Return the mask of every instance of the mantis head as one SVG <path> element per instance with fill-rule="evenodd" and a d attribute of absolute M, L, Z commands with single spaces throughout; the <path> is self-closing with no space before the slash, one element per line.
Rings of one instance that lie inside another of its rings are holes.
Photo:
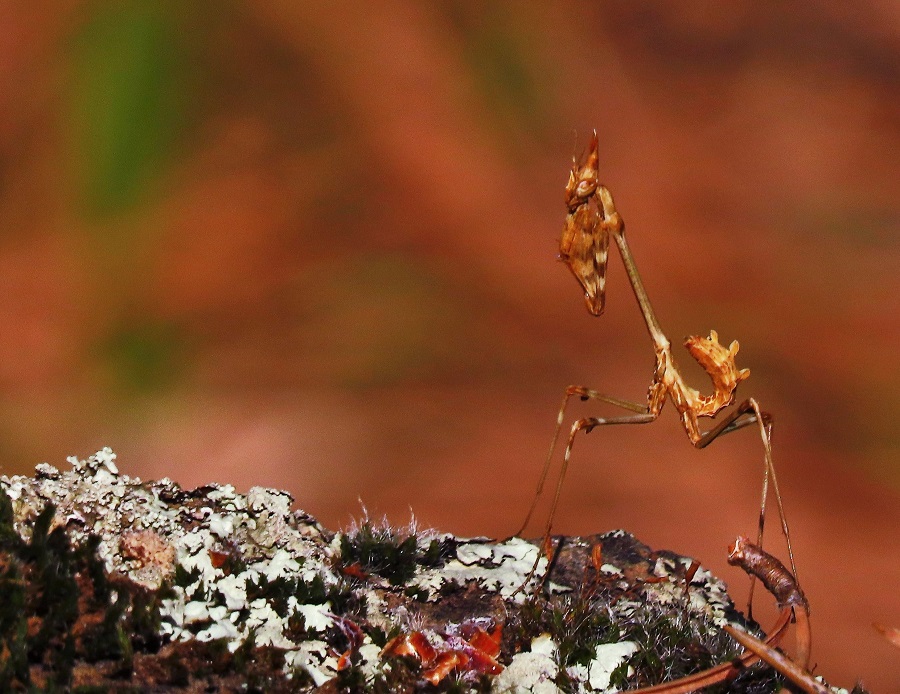
<path fill-rule="evenodd" d="M 587 156 L 582 165 L 573 160 L 573 164 L 565 192 L 566 204 L 570 212 L 574 212 L 578 207 L 585 204 L 593 195 L 599 185 L 599 142 L 597 132 L 594 131 L 589 147 Z"/>
<path fill-rule="evenodd" d="M 599 186 L 598 155 L 598 138 L 595 130 L 585 161 L 581 165 L 574 161 L 565 192 L 565 199 L 568 211 L 560 244 L 559 260 L 564 261 L 583 289 L 588 310 L 596 317 L 604 311 L 605 295 L 605 278 L 609 240 L 605 200 L 601 200 L 602 207 L 595 198 L 599 191 L 606 191 Z"/>

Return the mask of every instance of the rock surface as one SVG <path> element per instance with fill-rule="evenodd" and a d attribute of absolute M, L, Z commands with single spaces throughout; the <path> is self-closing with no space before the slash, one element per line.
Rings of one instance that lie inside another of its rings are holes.
<path fill-rule="evenodd" d="M 104 687 L 111 690 L 170 691 L 386 691 L 609 692 L 664 682 L 732 658 L 740 650 L 719 627 L 729 621 L 747 624 L 734 610 L 724 584 L 692 560 L 667 551 L 653 551 L 622 530 L 582 538 L 558 538 L 552 568 L 535 543 L 520 539 L 464 539 L 410 526 L 398 528 L 364 519 L 346 532 L 329 532 L 293 505 L 288 493 L 256 487 L 241 495 L 232 486 L 213 484 L 185 491 L 169 479 L 147 482 L 118 473 L 115 454 L 107 448 L 84 460 L 70 458 L 68 471 L 40 464 L 32 477 L 0 477 L 0 579 L 4 605 L 0 610 L 0 689 Z M 731 683 L 729 691 L 774 691 L 779 680 L 765 667 L 752 667 Z"/>

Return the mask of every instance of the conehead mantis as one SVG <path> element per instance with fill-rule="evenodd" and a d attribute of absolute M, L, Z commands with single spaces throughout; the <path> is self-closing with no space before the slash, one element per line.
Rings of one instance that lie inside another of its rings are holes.
<path fill-rule="evenodd" d="M 774 419 L 752 397 L 734 405 L 736 387 L 749 376 L 749 370 L 736 368 L 735 359 L 739 346 L 736 340 L 727 347 L 720 344 L 715 330 L 707 337 L 693 336 L 686 339 L 685 347 L 711 378 L 713 393 L 707 396 L 685 383 L 673 356 L 671 344 L 659 325 L 640 277 L 626 238 L 624 222 L 617 211 L 610 191 L 599 183 L 599 160 L 598 139 L 595 131 L 584 163 L 574 162 L 565 191 L 567 214 L 560 242 L 560 258 L 568 267 L 583 289 L 588 311 L 595 316 L 603 314 L 605 303 L 605 285 L 610 239 L 618 250 L 651 339 L 655 355 L 655 366 L 645 403 L 632 402 L 582 386 L 567 386 L 558 415 L 555 432 L 532 505 L 518 534 L 523 532 L 533 514 L 546 481 L 569 401 L 573 396 L 606 403 L 629 413 L 621 416 L 582 418 L 575 422 L 570 430 L 551 508 L 545 530 L 545 544 L 549 538 L 563 483 L 578 433 L 609 425 L 650 423 L 657 419 L 666 401 L 671 399 L 691 443 L 697 448 L 704 448 L 720 436 L 751 426 L 756 425 L 764 450 L 764 470 L 757 543 L 762 546 L 768 491 L 771 482 L 794 576 L 796 572 L 789 531 L 772 457 L 771 439 Z M 700 428 L 700 417 L 712 417 L 731 407 L 716 425 L 705 431 Z"/>

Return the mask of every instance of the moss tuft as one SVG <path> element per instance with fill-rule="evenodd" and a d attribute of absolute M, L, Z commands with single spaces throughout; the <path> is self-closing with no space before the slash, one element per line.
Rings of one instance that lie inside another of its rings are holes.
<path fill-rule="evenodd" d="M 449 539 L 444 540 L 432 539 L 424 549 L 419 544 L 420 540 L 413 524 L 409 529 L 401 530 L 393 528 L 386 523 L 374 525 L 367 518 L 361 525 L 340 536 L 341 565 L 347 575 L 358 573 L 357 568 L 366 573 L 375 574 L 388 580 L 391 585 L 403 586 L 413 578 L 419 565 L 431 568 L 440 567 L 455 555 L 456 542 Z"/>
<path fill-rule="evenodd" d="M 5 646 L 0 652 L 0 692 L 38 687 L 49 690 L 69 688 L 75 662 L 113 661 L 112 672 L 118 676 L 131 675 L 136 646 L 145 652 L 159 649 L 159 601 L 168 594 L 168 588 L 152 592 L 128 582 L 113 586 L 98 555 L 99 538 L 91 536 L 74 548 L 62 526 L 53 527 L 56 510 L 52 504 L 46 505 L 33 521 L 30 540 L 24 541 L 14 528 L 11 502 L 4 489 L 0 488 L 0 599 L 0 642 Z"/>
<path fill-rule="evenodd" d="M 402 586 L 412 579 L 416 570 L 418 549 L 417 538 L 413 535 L 403 535 L 386 526 L 378 528 L 366 521 L 355 533 L 340 535 L 341 559 L 345 566 L 358 564 L 367 572 L 376 574 L 388 580 L 391 585 Z"/>
<path fill-rule="evenodd" d="M 582 590 L 575 593 L 560 595 L 537 595 L 522 605 L 507 625 L 504 650 L 517 652 L 530 649 L 531 640 L 542 634 L 549 634 L 558 649 L 556 659 L 560 668 L 556 683 L 564 691 L 578 691 L 581 684 L 570 677 L 566 669 L 575 665 L 588 666 L 595 657 L 598 644 L 634 641 L 639 647 L 635 653 L 611 673 L 609 686 L 620 689 L 667 683 L 737 657 L 739 648 L 730 637 L 709 620 L 689 611 L 686 598 L 666 605 L 649 600 L 620 602 L 620 590 Z M 757 665 L 747 669 L 727 685 L 710 691 L 756 694 L 770 694 L 784 686 L 784 680 L 768 666 Z"/>

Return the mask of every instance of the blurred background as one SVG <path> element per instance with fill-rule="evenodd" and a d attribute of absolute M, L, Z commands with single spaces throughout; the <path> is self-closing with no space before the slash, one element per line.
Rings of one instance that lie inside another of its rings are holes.
<path fill-rule="evenodd" d="M 900 691 L 900 655 L 870 625 L 875 621 L 900 626 L 900 375 L 896 360 L 900 338 L 900 6 L 890 0 L 853 3 L 367 2 L 340 4 L 206 0 L 155 3 L 69 0 L 48 4 L 12 0 L 0 5 L 0 462 L 6 475 L 113 446 L 123 473 L 149 478 L 168 476 L 188 487 L 212 481 L 283 488 L 328 527 L 343 527 L 364 512 L 405 525 L 412 511 L 423 525 L 469 535 L 505 536 L 517 529 L 532 498 L 565 385 L 582 384 L 628 399 L 643 400 L 654 363 L 651 346 L 618 257 L 611 255 L 607 314 L 590 317 L 574 280 L 555 259 L 564 213 L 562 194 L 572 157 L 581 155 L 594 127 L 600 133 L 602 174 L 627 222 L 632 248 L 659 319 L 673 342 L 715 328 L 724 343 L 740 339 L 739 365 L 753 371 L 738 396 L 754 396 L 776 416 L 775 454 L 802 583 L 813 606 L 814 659 L 831 682 L 851 687 L 858 676 L 875 692 Z M 726 547 L 738 533 L 754 535 L 762 473 L 762 445 L 751 429 L 693 450 L 669 406 L 653 426 L 609 428 L 578 439 L 555 531 L 585 535 L 624 526 L 650 545 L 696 556 L 728 581 L 738 602 L 746 596 L 747 577 L 725 563 Z M 705 374 L 681 351 L 690 381 L 708 392 Z M 570 417 L 604 413 L 602 405 L 575 403 Z M 768 546 L 785 555 L 772 512 Z M 526 534 L 539 536 L 549 502 Z M 759 617 L 769 624 L 768 598 L 759 597 Z"/>

